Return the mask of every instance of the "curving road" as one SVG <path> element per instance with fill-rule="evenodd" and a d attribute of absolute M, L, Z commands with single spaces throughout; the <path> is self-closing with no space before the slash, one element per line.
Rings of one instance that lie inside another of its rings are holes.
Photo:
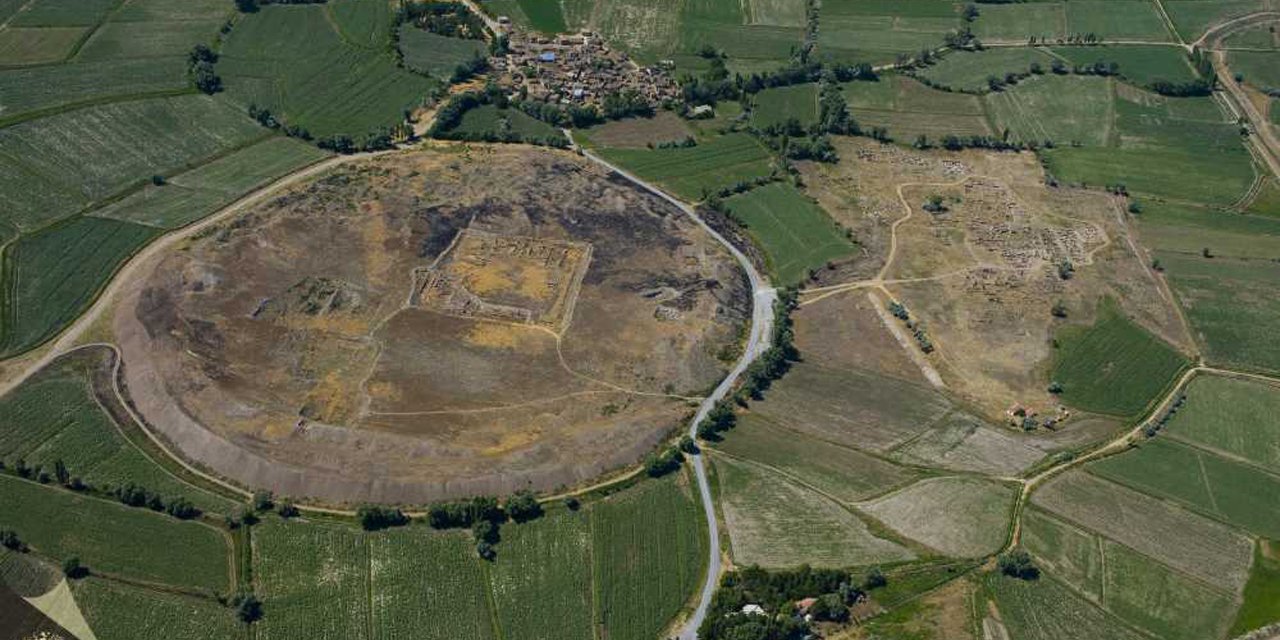
<path fill-rule="evenodd" d="M 726 397 L 748 366 L 771 345 L 774 306 L 777 300 L 777 293 L 743 253 L 697 215 L 693 208 L 634 175 L 585 149 L 577 147 L 583 156 L 625 178 L 640 187 L 679 208 L 727 249 L 742 267 L 748 276 L 753 294 L 753 308 L 751 328 L 743 353 L 729 373 L 710 395 L 705 398 L 688 426 L 689 436 L 697 438 L 697 426 L 717 402 Z M 709 563 L 696 608 L 679 633 L 679 640 L 696 640 L 698 628 L 705 618 L 722 569 L 719 541 L 720 535 L 703 456 L 700 453 L 690 456 L 703 506 L 709 534 Z"/>

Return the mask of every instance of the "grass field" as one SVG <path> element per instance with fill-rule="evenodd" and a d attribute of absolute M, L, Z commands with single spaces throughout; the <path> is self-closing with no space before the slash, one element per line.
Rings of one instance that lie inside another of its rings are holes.
<path fill-rule="evenodd" d="M 938 86 L 948 87 L 958 91 L 984 92 L 989 90 L 987 79 L 991 76 L 1003 78 L 1009 72 L 1026 73 L 1034 62 L 1048 70 L 1052 57 L 1039 49 L 1018 47 L 988 49 L 980 52 L 955 51 L 947 55 L 939 62 L 917 73 Z M 1034 4 L 1001 5 L 1018 7 L 1039 6 Z"/>
<path fill-rule="evenodd" d="M 949 477 L 923 480 L 906 488 L 872 502 L 862 509 L 900 534 L 937 550 L 943 554 L 956 557 L 976 557 L 996 552 L 1006 540 L 1014 494 L 1012 489 L 994 482 L 965 477 Z"/>
<path fill-rule="evenodd" d="M 984 578 L 985 592 L 994 600 L 1010 637 L 1020 640 L 1076 640 L 1083 638 L 1098 640 L 1140 640 L 1147 637 L 1132 630 L 1118 619 L 1096 607 L 1050 577 L 1042 576 L 1038 581 L 1026 581 L 1004 576 L 998 573 L 989 573 Z"/>
<path fill-rule="evenodd" d="M 1256 549 L 1253 568 L 1243 593 L 1243 599 L 1231 628 L 1230 635 L 1234 637 L 1280 620 L 1280 549 L 1276 543 L 1264 540 L 1259 542 Z"/>
<path fill-rule="evenodd" d="M 487 44 L 482 40 L 455 38 L 438 35 L 425 30 L 408 25 L 402 25 L 399 30 L 398 46 L 403 55 L 403 62 L 408 68 L 448 81 L 459 64 L 469 61 L 477 55 L 487 55 Z"/>
<path fill-rule="evenodd" d="M 786 286 L 798 283 L 808 279 L 810 271 L 820 269 L 829 262 L 850 256 L 857 251 L 857 247 L 816 203 L 794 188 L 785 184 L 773 183 L 727 199 L 725 203 L 736 219 L 740 220 L 764 250 L 776 283 Z"/>
<path fill-rule="evenodd" d="M 1109 80 L 1095 77 L 1044 75 L 1030 78 L 1009 89 L 989 94 L 984 98 L 996 130 L 1009 130 L 1011 139 L 1031 143 L 1053 142 L 1059 145 L 1077 145 L 1100 146 L 1106 144 L 1112 118 L 1112 92 Z"/>
<path fill-rule="evenodd" d="M 1280 254 L 1280 219 L 1253 215 L 1242 215 L 1222 210 L 1160 202 L 1151 202 L 1144 205 L 1142 214 L 1138 219 L 1144 243 L 1157 251 L 1176 253 L 1189 257 L 1203 257 L 1203 250 L 1208 247 L 1214 256 L 1245 259 L 1269 259 Z"/>
<path fill-rule="evenodd" d="M 181 57 L 81 63 L 0 70 L 0 122 L 14 121 L 32 116 L 42 110 L 122 96 L 188 90 L 187 61 Z"/>
<path fill-rule="evenodd" d="M 719 496 L 734 562 L 740 565 L 758 564 L 768 568 L 797 567 L 804 564 L 835 568 L 884 563 L 912 559 L 915 555 L 897 543 L 875 536 L 855 514 L 826 497 L 754 464 L 718 456 L 713 459 L 719 490 Z"/>
<path fill-rule="evenodd" d="M 75 555 L 92 571 L 118 574 L 136 579 L 224 593 L 228 588 L 227 543 L 220 531 L 196 522 L 185 522 L 147 510 L 82 496 L 7 476 L 0 476 L 0 511 L 6 514 L 5 523 L 37 552 L 56 561 Z"/>
<path fill-rule="evenodd" d="M 225 21 L 221 16 L 201 21 L 140 22 L 108 22 L 94 32 L 77 53 L 75 59 L 79 61 L 115 61 L 185 55 L 197 44 L 212 45 Z"/>
<path fill-rule="evenodd" d="M 961 471 L 969 471 L 1000 475 L 1014 475 L 1029 467 L 1046 455 L 1044 451 L 1006 429 L 987 426 L 982 420 L 962 413 L 954 413 L 934 427 L 892 452 L 893 458 L 907 462 Z"/>
<path fill-rule="evenodd" d="M 235 640 L 243 637 L 243 627 L 236 619 L 232 610 L 212 600 L 145 590 L 116 582 L 91 577 L 73 583 L 72 589 L 77 603 L 98 640 Z"/>
<path fill-rule="evenodd" d="M 697 53 L 703 45 L 708 44 L 728 55 L 731 61 L 742 61 L 749 65 L 779 66 L 788 59 L 793 51 L 801 46 L 803 38 L 802 25 L 796 24 L 783 26 L 753 23 L 748 4 L 737 0 L 696 0 L 685 3 L 679 10 L 679 50 L 689 53 Z"/>
<path fill-rule="evenodd" d="M 793 367 L 783 379 L 773 384 L 763 402 L 752 403 L 752 409 L 780 426 L 811 435 L 819 439 L 857 449 L 883 452 L 909 439 L 940 420 L 953 406 L 945 397 L 928 388 L 859 370 L 830 368 L 812 363 L 803 363 Z"/>
<path fill-rule="evenodd" d="M 3 322 L 0 326 L 0 353 L 10 355 L 32 348 L 49 338 L 80 314 L 91 301 L 100 287 L 104 286 L 120 263 L 157 235 L 157 231 L 149 227 L 105 219 L 79 217 L 27 236 L 6 248 L 4 280 L 6 292 Z"/>
<path fill-rule="evenodd" d="M 1280 478 L 1239 463 L 1162 438 L 1146 443 L 1136 451 L 1103 460 L 1091 466 L 1091 472 L 1138 489 L 1148 494 L 1172 499 L 1261 536 L 1280 539 L 1280 513 L 1271 508 L 1276 495 L 1280 495 Z"/>
<path fill-rule="evenodd" d="M 1248 538 L 1232 528 L 1157 499 L 1081 472 L 1069 472 L 1050 481 L 1031 496 L 1034 503 L 1069 521 L 1110 538 L 1166 565 L 1184 572 L 1224 591 L 1236 593 L 1245 583 L 1252 554 L 1252 544 Z"/>
<path fill-rule="evenodd" d="M 22 457 L 32 467 L 42 467 L 51 472 L 56 460 L 62 460 L 70 474 L 95 487 L 118 486 L 131 481 L 159 494 L 164 498 L 186 497 L 202 510 L 229 514 L 238 506 L 223 498 L 192 487 L 172 477 L 122 436 L 108 414 L 97 404 L 90 387 L 90 373 L 101 361 L 82 353 L 60 359 L 0 399 L 0 460 L 12 461 Z"/>
<path fill-rule="evenodd" d="M 941 0 L 923 0 L 907 2 L 886 2 L 879 0 L 831 0 L 821 6 L 817 50 L 820 56 L 845 62 L 885 63 L 894 61 L 898 54 L 916 54 L 922 49 L 933 49 L 941 46 L 946 33 L 959 27 L 960 19 L 954 4 Z"/>
<path fill-rule="evenodd" d="M 864 128 L 885 127 L 893 138 L 905 142 L 914 141 L 916 137 L 923 134 L 936 141 L 946 135 L 987 135 L 991 133 L 980 97 L 963 94 L 946 92 L 929 88 L 913 78 L 899 75 L 889 75 L 876 82 L 855 82 L 844 85 L 842 90 L 854 119 Z"/>
<path fill-rule="evenodd" d="M 1188 363 L 1187 359 L 1172 347 L 1125 317 L 1111 300 L 1099 303 L 1097 319 L 1092 326 L 1072 326 L 1059 330 L 1055 338 L 1057 345 L 1051 377 L 1063 386 L 1062 399 L 1069 405 L 1092 412 L 1135 418 L 1165 390 Z"/>
<path fill-rule="evenodd" d="M 1023 512 L 1021 543 L 1037 560 L 1037 564 L 1042 570 L 1067 583 L 1075 590 L 1096 601 L 1100 599 L 1103 592 L 1103 552 L 1099 537 L 1081 530 L 1037 508 L 1030 508 Z"/>
<path fill-rule="evenodd" d="M 1167 46 L 1111 45 L 1086 47 L 1077 46 L 1052 48 L 1052 53 L 1069 61 L 1074 65 L 1087 65 L 1097 63 L 1116 63 L 1121 77 L 1134 84 L 1145 86 L 1157 80 L 1165 80 L 1175 82 L 1189 82 L 1199 77 L 1190 65 L 1187 55 L 1177 48 Z M 1120 3 L 1105 3 L 1115 8 Z"/>
<path fill-rule="evenodd" d="M 560 3 L 540 0 L 517 0 L 519 6 L 533 28 L 544 33 L 558 33 L 566 30 L 565 18 L 562 13 Z"/>
<path fill-rule="evenodd" d="M 687 122 L 671 111 L 659 111 L 653 118 L 631 118 L 612 121 L 587 129 L 574 131 L 575 138 L 594 147 L 640 149 L 657 143 L 680 141 L 693 136 L 694 131 Z"/>
<path fill-rule="evenodd" d="M 18 26 L 89 26 L 101 21 L 117 3 L 117 0 L 79 0 L 75 2 L 66 2 L 58 0 L 34 0 L 13 17 L 11 24 Z"/>
<path fill-rule="evenodd" d="M 290 138 L 273 137 L 174 177 L 161 186 L 148 186 L 117 202 L 95 211 L 94 216 L 121 220 L 166 229 L 181 227 L 198 220 L 230 204 L 245 194 L 296 170 L 326 158 L 329 154 L 314 146 Z"/>
<path fill-rule="evenodd" d="M 370 615 L 370 555 L 368 539 L 354 529 L 317 523 L 287 522 L 269 517 L 255 528 L 253 536 L 254 574 L 257 596 L 262 600 L 264 610 L 271 612 L 258 623 L 257 636 L 264 639 L 283 638 L 352 639 L 367 638 Z"/>
<path fill-rule="evenodd" d="M 368 536 L 370 569 L 369 586 L 371 597 L 372 638 L 376 640 L 452 640 L 456 638 L 496 639 L 489 611 L 486 571 L 474 550 L 474 542 L 466 532 L 437 532 L 421 526 L 411 526 Z"/>
<path fill-rule="evenodd" d="M 1047 2 L 1032 2 L 1028 3 L 999 4 L 980 7 L 980 15 L 973 24 L 973 31 L 981 40 L 997 42 L 1025 42 L 1030 38 L 1056 38 L 1064 36 L 1067 32 L 1067 12 L 1065 3 Z"/>
<path fill-rule="evenodd" d="M 910 470 L 848 448 L 823 441 L 810 435 L 787 429 L 755 413 L 743 415 L 732 432 L 725 434 L 724 440 L 714 445 L 716 449 L 740 458 L 758 462 L 777 469 L 842 502 L 852 503 L 887 491 L 916 479 L 918 474 Z"/>
<path fill-rule="evenodd" d="M 1265 180 L 1259 192 L 1251 202 L 1246 210 L 1247 213 L 1272 217 L 1280 217 L 1280 181 L 1275 178 Z M 1271 108 L 1271 117 L 1273 122 L 1280 124 L 1280 101 L 1273 101 Z"/>
<path fill-rule="evenodd" d="M 1232 72 L 1243 74 L 1244 81 L 1264 91 L 1273 90 L 1280 90 L 1280 52 L 1242 51 L 1231 51 L 1228 56 L 1228 63 Z"/>
<path fill-rule="evenodd" d="M 1156 637 L 1168 640 L 1198 640 L 1220 637 L 1233 616 L 1235 604 L 1231 596 L 1207 587 L 1202 583 L 1171 570 L 1121 545 L 1106 542 L 1103 546 L 1106 562 L 1105 607 L 1120 618 L 1149 631 Z"/>
<path fill-rule="evenodd" d="M 811 83 L 784 87 L 765 89 L 754 96 L 755 105 L 752 118 L 754 126 L 761 128 L 785 124 L 793 119 L 806 128 L 818 122 L 818 86 Z"/>
<path fill-rule="evenodd" d="M 498 558 L 490 568 L 492 596 L 502 637 L 511 640 L 539 640 L 550 637 L 589 640 L 593 639 L 592 596 L 589 586 L 592 579 L 591 524 L 587 513 L 569 512 L 523 524 L 504 527 Z"/>
<path fill-rule="evenodd" d="M 465 112 L 455 130 L 475 134 L 490 132 L 500 133 L 507 131 L 513 131 L 523 136 L 544 137 L 562 135 L 555 128 L 514 108 L 501 109 L 494 105 L 484 105 Z"/>
<path fill-rule="evenodd" d="M 10 26 L 0 30 L 0 63 L 7 65 L 24 65 L 47 64 L 61 62 L 69 56 L 86 31 L 86 27 L 57 27 L 23 28 Z"/>
<path fill-rule="evenodd" d="M 35 227 L 74 212 L 85 201 L 100 200 L 156 174 L 166 174 L 201 163 L 213 155 L 247 143 L 265 132 L 228 102 L 202 95 L 194 95 L 105 104 L 20 123 L 0 130 L 0 162 L 16 164 L 30 180 L 19 180 L 15 186 L 28 185 L 27 189 L 10 190 L 12 207 L 4 218 L 23 228 Z M 55 185 L 66 204 L 52 209 L 48 205 L 50 196 L 38 192 Z"/>
<path fill-rule="evenodd" d="M 1169 42 L 1173 40 L 1155 4 L 1147 1 L 1121 2 L 1106 0 L 1072 0 L 1064 4 L 1066 12 L 1066 35 L 1077 34 L 1093 34 L 1107 41 Z"/>
<path fill-rule="evenodd" d="M 1275 387 L 1265 383 L 1219 376 L 1199 376 L 1188 385 L 1186 392 L 1188 398 L 1184 406 L 1168 424 L 1167 433 L 1176 438 L 1244 459 L 1274 472 L 1280 472 L 1280 433 L 1271 427 L 1280 408 L 1280 391 Z"/>
<path fill-rule="evenodd" d="M 590 514 L 596 607 L 603 636 L 613 640 L 648 640 L 661 636 L 664 629 L 700 587 L 707 557 L 706 524 L 700 505 L 689 495 L 693 488 L 683 488 L 673 479 L 648 482 L 590 506 Z"/>
<path fill-rule="evenodd" d="M 683 199 L 693 201 L 700 200 L 708 193 L 713 193 L 738 183 L 769 175 L 770 171 L 770 153 L 749 134 L 735 133 L 699 142 L 697 147 L 654 150 L 626 149 L 603 150 L 601 155 L 646 180 L 656 182 Z"/>
<path fill-rule="evenodd" d="M 1205 345 L 1206 359 L 1212 364 L 1233 366 L 1266 371 L 1280 371 L 1280 345 L 1272 338 L 1280 325 L 1280 300 L 1271 294 L 1280 283 L 1280 266 L 1267 259 L 1238 259 L 1227 257 L 1206 258 L 1171 252 L 1157 252 L 1156 257 L 1160 261 L 1192 325 Z"/>
<path fill-rule="evenodd" d="M 1209 2 L 1201 0 L 1171 0 L 1162 3 L 1182 39 L 1187 42 L 1193 42 L 1202 35 L 1213 25 L 1231 18 L 1265 10 L 1268 6 L 1265 0 L 1217 0 Z"/>
<path fill-rule="evenodd" d="M 340 5 L 273 5 L 243 17 L 225 40 L 217 67 L 231 97 L 243 105 L 254 103 L 270 109 L 288 123 L 301 126 L 318 138 L 343 133 L 359 140 L 367 134 L 403 121 L 405 110 L 416 106 L 437 82 L 397 67 L 390 43 L 391 16 L 386 4 L 370 0 L 352 0 Z"/>

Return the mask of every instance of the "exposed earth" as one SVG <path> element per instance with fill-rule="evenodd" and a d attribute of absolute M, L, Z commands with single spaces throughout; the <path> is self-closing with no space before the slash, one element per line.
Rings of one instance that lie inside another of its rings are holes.
<path fill-rule="evenodd" d="M 124 354 L 129 392 L 141 414 L 193 460 L 244 484 L 333 501 L 375 500 L 416 504 L 439 498 L 573 484 L 635 461 L 671 432 L 696 400 L 724 377 L 751 309 L 746 280 L 728 253 L 680 210 L 569 154 L 514 148 L 482 148 L 474 154 L 415 152 L 384 156 L 335 170 L 220 225 L 159 259 L 119 306 L 113 327 Z"/>

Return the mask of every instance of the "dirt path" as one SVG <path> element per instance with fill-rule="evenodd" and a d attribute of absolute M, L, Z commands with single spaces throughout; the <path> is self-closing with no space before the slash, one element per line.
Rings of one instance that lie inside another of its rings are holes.
<path fill-rule="evenodd" d="M 1242 114 L 1249 123 L 1253 133 L 1247 138 L 1273 176 L 1280 178 L 1280 140 L 1268 119 L 1249 98 L 1245 90 L 1235 78 L 1228 64 L 1226 51 L 1221 48 L 1222 39 L 1243 28 L 1271 22 L 1280 22 L 1280 12 L 1264 12 L 1236 19 L 1215 27 L 1205 34 L 1197 43 L 1209 42 L 1211 61 L 1219 81 L 1225 90 L 1224 95 L 1237 113 Z"/>

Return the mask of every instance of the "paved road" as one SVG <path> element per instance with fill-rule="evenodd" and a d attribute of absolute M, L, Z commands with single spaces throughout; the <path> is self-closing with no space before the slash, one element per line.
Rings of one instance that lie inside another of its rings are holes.
<path fill-rule="evenodd" d="M 746 345 L 739 360 L 721 383 L 702 403 L 688 427 L 689 434 L 696 438 L 696 428 L 718 401 L 725 397 L 751 362 L 769 347 L 772 333 L 773 309 L 777 299 L 777 292 L 755 268 L 748 258 L 696 214 L 693 208 L 617 166 L 584 149 L 578 148 L 585 157 L 611 170 L 684 211 L 729 251 L 747 273 L 753 293 L 753 313 L 751 329 Z M 699 454 L 690 457 L 695 474 L 708 526 L 709 544 L 709 564 L 696 609 L 679 634 L 679 640 L 696 640 L 698 628 L 705 618 L 722 569 L 718 525 L 703 456 Z"/>

